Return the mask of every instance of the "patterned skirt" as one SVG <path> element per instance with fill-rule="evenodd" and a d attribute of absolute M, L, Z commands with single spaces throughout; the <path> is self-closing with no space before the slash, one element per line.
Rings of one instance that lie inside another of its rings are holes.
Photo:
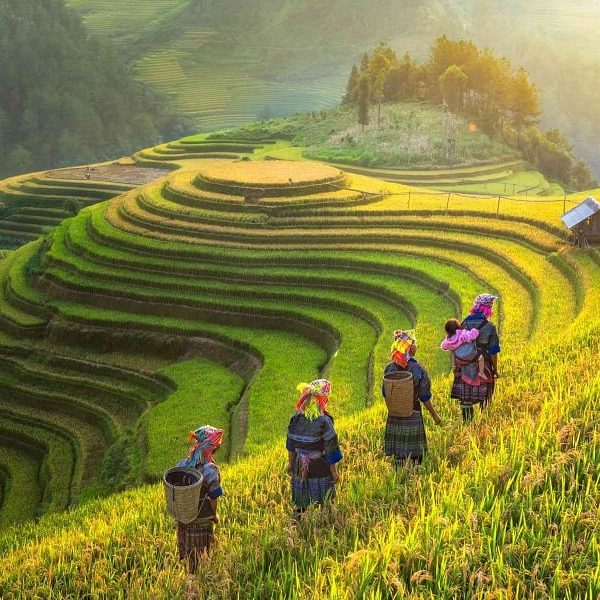
<path fill-rule="evenodd" d="M 386 426 L 384 437 L 384 451 L 386 456 L 391 456 L 401 460 L 410 459 L 422 459 L 427 450 L 427 444 L 424 424 L 422 415 L 419 411 L 414 411 L 411 416 L 405 418 L 388 416 Z"/>
<path fill-rule="evenodd" d="M 495 381 L 491 373 L 487 367 L 489 378 L 487 382 L 483 381 L 479 386 L 471 385 L 465 382 L 461 378 L 460 373 L 456 373 L 451 390 L 450 397 L 460 401 L 461 406 L 471 406 L 475 404 L 480 404 L 485 407 L 491 401 L 494 391 Z"/>
<path fill-rule="evenodd" d="M 335 486 L 331 477 L 313 477 L 304 479 L 298 476 L 292 475 L 291 482 L 292 502 L 296 507 L 305 508 L 312 504 L 322 504 L 335 496 Z"/>
<path fill-rule="evenodd" d="M 208 553 L 214 538 L 213 533 L 213 522 L 205 519 L 194 521 L 188 524 L 178 523 L 177 540 L 180 560 L 189 560 L 193 569 L 197 566 L 199 559 L 204 552 Z"/>

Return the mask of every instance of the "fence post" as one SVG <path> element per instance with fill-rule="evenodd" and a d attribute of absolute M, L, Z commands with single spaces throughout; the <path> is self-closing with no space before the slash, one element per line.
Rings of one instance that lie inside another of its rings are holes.
<path fill-rule="evenodd" d="M 411 197 L 411 192 L 409 189 L 408 196 L 408 200 L 407 209 L 410 209 Z"/>
<path fill-rule="evenodd" d="M 501 197 L 500 195 L 498 196 L 497 207 L 496 216 L 500 215 L 499 214 L 499 210 L 500 206 Z"/>
<path fill-rule="evenodd" d="M 563 201 L 563 214 L 566 213 L 566 203 L 567 195 L 565 191 Z"/>
<path fill-rule="evenodd" d="M 449 204 L 451 196 L 451 193 L 448 193 L 446 208 L 446 215 L 448 214 Z"/>

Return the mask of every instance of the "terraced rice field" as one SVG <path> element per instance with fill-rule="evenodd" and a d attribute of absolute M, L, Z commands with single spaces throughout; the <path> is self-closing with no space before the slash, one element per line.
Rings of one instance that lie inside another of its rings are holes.
<path fill-rule="evenodd" d="M 167 173 L 166 171 L 149 169 L 144 170 L 134 166 L 94 166 L 90 172 L 90 179 L 86 178 L 87 168 L 64 169 L 11 178 L 0 182 L 0 204 L 5 212 L 0 219 L 0 248 L 14 248 L 36 239 L 53 229 L 63 220 L 72 216 L 87 206 L 119 195 L 141 183 L 151 181 Z"/>
<path fill-rule="evenodd" d="M 124 42 L 138 35 L 171 12 L 175 12 L 187 4 L 189 0 L 129 0 L 125 2 L 110 0 L 68 0 L 68 4 L 77 9 L 81 14 L 86 25 L 95 33 L 117 38 Z"/>
<path fill-rule="evenodd" d="M 266 80 L 256 75 L 257 65 L 231 60 L 222 64 L 217 59 L 208 61 L 203 58 L 204 47 L 210 45 L 217 32 L 203 31 L 189 31 L 175 43 L 147 54 L 136 62 L 135 71 L 138 78 L 170 97 L 176 109 L 193 119 L 199 131 L 210 131 L 245 124 L 260 118 L 289 115 L 304 110 L 326 108 L 338 102 L 343 90 L 343 82 L 338 77 L 331 81 L 317 80 L 313 82 L 283 82 Z"/>
<path fill-rule="evenodd" d="M 334 167 L 302 162 L 201 161 L 216 150 L 200 138 L 157 147 L 139 158 L 172 164 L 178 171 L 89 208 L 58 226 L 46 239 L 27 244 L 0 262 L 0 345 L 2 380 L 10 400 L 0 400 L 0 445 L 18 437 L 14 453 L 0 453 L 0 516 L 4 523 L 63 508 L 123 482 L 152 481 L 186 451 L 186 431 L 209 419 L 226 430 L 224 477 L 229 494 L 222 507 L 224 524 L 209 576 L 190 584 L 200 597 L 354 597 L 460 597 L 504 590 L 523 598 L 532 577 L 548 597 L 594 598 L 598 551 L 593 539 L 598 480 L 597 430 L 591 411 L 600 389 L 597 365 L 600 331 L 596 309 L 600 291 L 599 253 L 571 249 L 558 219 L 563 200 L 523 202 L 499 214 L 483 199 L 434 197 L 426 191 L 348 173 Z M 66 516 L 46 516 L 39 525 L 0 534 L 0 595 L 23 591 L 42 597 L 48 588 L 60 594 L 179 598 L 191 592 L 174 554 L 173 532 L 162 508 L 158 486 L 90 503 Z M 282 439 L 295 399 L 295 384 L 324 374 L 333 381 L 332 407 L 347 458 L 334 511 L 311 515 L 304 527 L 290 530 L 282 463 Z M 420 357 L 433 376 L 435 399 L 447 425 L 430 433 L 431 456 L 423 470 L 394 474 L 379 450 L 383 413 L 378 390 L 394 328 L 415 327 Z M 502 297 L 496 315 L 504 345 L 498 394 L 490 411 L 467 428 L 459 423 L 458 408 L 447 398 L 448 358 L 439 348 L 444 319 L 466 313 L 474 295 L 484 289 Z M 219 151 L 248 156 L 257 147 L 226 139 Z M 17 472 L 31 475 L 15 486 Z"/>

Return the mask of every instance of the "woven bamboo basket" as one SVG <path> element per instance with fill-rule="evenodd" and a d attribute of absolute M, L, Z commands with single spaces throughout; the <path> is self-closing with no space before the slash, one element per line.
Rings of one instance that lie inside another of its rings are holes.
<path fill-rule="evenodd" d="M 198 514 L 201 500 L 201 491 L 203 480 L 203 476 L 197 469 L 184 467 L 175 467 L 167 470 L 163 477 L 163 483 L 168 513 L 176 520 L 184 524 L 188 524 L 195 520 Z"/>
<path fill-rule="evenodd" d="M 401 371 L 397 371 L 384 375 L 385 400 L 389 415 L 396 417 L 409 417 L 412 413 L 414 409 L 413 393 L 413 380 L 411 372 Z"/>

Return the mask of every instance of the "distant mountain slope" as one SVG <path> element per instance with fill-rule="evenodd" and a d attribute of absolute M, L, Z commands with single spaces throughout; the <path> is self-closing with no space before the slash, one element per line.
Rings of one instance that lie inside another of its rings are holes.
<path fill-rule="evenodd" d="M 0 176 L 48 168 L 59 165 L 106 160 L 128 153 L 140 145 L 151 143 L 164 135 L 176 135 L 168 107 L 146 88 L 132 79 L 110 42 L 90 37 L 78 14 L 66 7 L 63 0 L 3 0 L 0 4 Z"/>
<path fill-rule="evenodd" d="M 546 126 L 560 126 L 575 143 L 576 151 L 589 161 L 600 175 L 600 160 L 595 156 L 596 141 L 600 135 L 600 104 L 595 101 L 595 84 L 600 74 L 600 39 L 596 34 L 600 19 L 600 5 L 594 0 L 347 0 L 247 0 L 243 3 L 230 0 L 69 0 L 82 14 L 90 28 L 116 37 L 134 66 L 136 76 L 170 96 L 175 106 L 194 118 L 200 130 L 229 126 L 260 118 L 331 106 L 340 99 L 350 65 L 380 41 L 387 41 L 399 52 L 408 51 L 420 59 L 425 57 L 434 38 L 444 33 L 451 37 L 466 37 L 507 55 L 528 69 L 541 90 Z"/>

